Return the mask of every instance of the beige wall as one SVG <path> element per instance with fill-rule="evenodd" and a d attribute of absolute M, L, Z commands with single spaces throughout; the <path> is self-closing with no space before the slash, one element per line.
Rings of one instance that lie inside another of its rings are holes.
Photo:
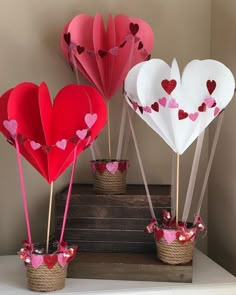
<path fill-rule="evenodd" d="M 236 216 L 236 158 L 235 154 L 236 146 L 235 120 L 236 104 L 235 97 L 225 112 L 224 124 L 222 128 L 217 150 L 215 157 L 210 179 L 209 186 L 209 252 L 210 256 L 224 267 L 236 275 L 236 236 L 235 232 Z M 236 74 L 236 37 L 235 33 L 236 27 L 236 0 L 230 0 L 224 1 L 218 0 L 214 0 L 212 14 L 212 57 L 223 62 Z M 210 134 L 210 139 L 211 143 L 214 135 L 214 126 L 211 127 Z"/>
<path fill-rule="evenodd" d="M 65 23 L 76 14 L 85 13 L 94 14 L 99 11 L 106 15 L 110 13 L 116 14 L 121 13 L 145 19 L 153 28 L 156 40 L 153 52 L 153 57 L 159 57 L 170 63 L 175 56 L 180 64 L 181 68 L 192 59 L 199 59 L 210 58 L 210 36 L 211 0 L 150 0 L 146 1 L 140 0 L 88 0 L 84 1 L 80 0 L 6 0 L 0 2 L 0 38 L 1 42 L 0 67 L 1 78 L 0 93 L 25 79 L 39 84 L 44 79 L 49 85 L 52 93 L 56 93 L 60 87 L 75 81 L 73 74 L 61 55 L 59 44 L 60 31 Z M 25 238 L 25 226 L 14 150 L 8 146 L 2 136 L 0 142 L 1 151 L 0 156 L 0 181 L 1 195 L 0 218 L 0 254 L 15 253 L 20 246 L 20 241 Z M 149 183 L 170 183 L 171 165 L 171 151 L 157 135 L 138 118 L 135 118 L 135 127 Z M 45 235 L 48 194 L 49 189 L 47 183 L 24 161 L 25 180 L 27 189 L 33 234 L 33 239 L 37 241 L 42 240 Z M 88 163 L 90 159 L 90 152 L 85 152 L 79 159 L 76 176 L 76 181 L 83 182 L 91 182 L 92 180 Z M 186 189 L 193 153 L 192 146 L 181 159 L 181 197 L 183 198 Z M 112 113 L 113 151 L 115 148 L 118 128 L 119 114 L 116 110 L 121 108 L 123 98 L 120 92 L 112 101 Z M 128 183 L 142 183 L 133 144 L 131 143 L 128 156 L 131 166 L 128 177 Z M 206 137 L 200 168 L 200 182 L 205 166 L 205 161 L 208 155 L 208 141 Z M 56 191 L 68 182 L 69 170 L 57 182 Z M 207 208 L 206 201 L 203 210 L 203 216 L 206 221 Z M 100 139 L 100 147 L 106 136 L 103 134 Z M 195 194 L 198 195 L 200 188 L 199 183 Z M 206 238 L 202 243 L 206 250 Z"/>

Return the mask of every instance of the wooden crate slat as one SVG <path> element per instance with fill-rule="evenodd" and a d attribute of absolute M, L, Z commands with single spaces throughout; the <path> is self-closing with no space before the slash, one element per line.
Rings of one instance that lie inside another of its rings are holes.
<path fill-rule="evenodd" d="M 123 218 L 127 217 L 134 218 L 151 218 L 150 212 L 148 207 L 110 207 L 87 206 L 83 206 L 77 205 L 79 206 L 70 206 L 69 210 L 68 211 L 68 218 L 77 216 L 78 217 L 84 217 L 105 218 Z M 59 217 L 63 217 L 64 211 L 64 206 L 60 205 L 56 205 L 56 216 Z M 162 208 L 154 208 L 155 212 L 157 216 L 161 216 L 162 212 Z"/>
<path fill-rule="evenodd" d="M 93 230 L 89 229 L 85 230 L 77 229 L 67 229 L 65 233 L 65 239 L 67 240 L 75 239 L 87 241 L 92 241 L 90 240 L 97 241 L 112 241 L 123 242 L 127 241 L 132 242 L 140 242 L 153 241 L 153 235 L 148 234 L 143 231 L 135 230 Z"/>
<path fill-rule="evenodd" d="M 72 189 L 72 195 L 95 195 L 92 184 L 73 184 Z M 161 196 L 166 195 L 166 196 L 170 195 L 170 189 L 171 189 L 170 185 L 149 185 L 149 190 L 151 195 L 159 195 Z M 144 185 L 131 184 L 127 184 L 127 191 L 125 195 L 141 195 L 146 196 Z M 67 187 L 60 192 L 60 196 L 65 199 L 67 195 L 68 187 Z M 96 194 L 96 196 L 104 196 L 101 194 Z M 119 196 L 121 195 L 116 195 Z"/>
<path fill-rule="evenodd" d="M 93 252 L 102 253 L 100 252 L 115 253 L 155 253 L 156 251 L 156 246 L 154 242 L 121 242 L 123 243 L 119 242 L 112 241 L 114 242 L 104 241 L 93 241 L 73 240 L 67 240 L 69 243 L 74 244 L 79 246 L 79 253 L 82 252 L 89 252 L 89 253 Z"/>
<path fill-rule="evenodd" d="M 123 254 L 119 253 L 115 254 L 103 253 L 79 253 L 75 259 L 69 264 L 68 273 L 68 277 L 74 278 L 105 279 L 150 281 L 186 282 L 191 283 L 192 281 L 192 263 L 185 265 L 176 265 L 176 266 L 164 264 L 157 260 L 155 255 L 135 254 Z"/>
<path fill-rule="evenodd" d="M 96 218 L 98 219 L 86 217 L 82 218 L 72 217 L 74 218 L 68 218 L 66 224 L 66 229 L 80 228 L 81 229 L 118 229 L 122 230 L 123 229 L 127 229 L 127 225 L 130 230 L 138 230 L 145 229 L 149 222 L 150 222 L 150 218 L 117 218 L 106 218 L 108 219 L 100 218 Z M 56 217 L 56 229 L 60 229 L 62 225 L 63 218 L 61 217 Z"/>
<path fill-rule="evenodd" d="M 70 202 L 70 206 L 77 205 L 79 205 L 78 204 L 82 206 L 94 204 L 92 205 L 97 206 L 116 206 L 123 207 L 136 205 L 134 206 L 138 207 L 147 207 L 148 203 L 146 195 L 112 195 L 114 196 L 108 195 L 82 195 L 77 194 L 79 195 L 72 195 Z M 153 207 L 161 207 L 165 208 L 166 207 L 170 207 L 170 201 L 166 196 L 160 195 L 153 195 L 152 198 Z M 58 205 L 65 205 L 65 197 L 63 194 L 61 198 L 57 193 L 56 198 L 56 200 Z"/>

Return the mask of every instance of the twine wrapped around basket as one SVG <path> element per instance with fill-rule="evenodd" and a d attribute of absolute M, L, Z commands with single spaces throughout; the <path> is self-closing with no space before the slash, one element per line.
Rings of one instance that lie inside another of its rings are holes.
<path fill-rule="evenodd" d="M 110 161 L 111 160 L 100 160 L 102 161 L 96 160 L 98 161 L 91 161 L 91 165 L 94 176 L 94 188 L 95 192 L 99 193 L 108 194 L 122 194 L 126 193 L 126 180 L 127 170 L 129 163 L 127 160 L 122 160 L 118 161 L 114 160 Z"/>
<path fill-rule="evenodd" d="M 55 264 L 52 269 L 50 269 L 43 263 L 40 267 L 36 269 L 31 266 L 33 265 L 27 265 L 28 288 L 33 291 L 44 292 L 49 292 L 63 289 L 65 286 L 65 280 L 67 273 L 67 266 L 63 267 L 58 263 Z"/>
<path fill-rule="evenodd" d="M 178 227 L 168 227 L 167 224 L 155 225 L 154 234 L 156 242 L 157 250 L 157 256 L 162 262 L 174 265 L 181 264 L 185 264 L 193 260 L 193 252 L 198 228 L 198 224 L 193 225 L 192 223 L 185 223 L 179 222 Z M 168 225 L 171 226 L 171 221 Z"/>
<path fill-rule="evenodd" d="M 74 245 L 68 245 L 67 242 L 63 241 L 60 243 L 56 241 L 50 244 L 49 253 L 45 253 L 44 245 L 38 244 L 29 244 L 28 241 L 23 241 L 23 245 L 18 254 L 21 260 L 23 260 L 26 267 L 26 273 L 28 281 L 28 288 L 33 291 L 44 292 L 49 292 L 63 289 L 65 286 L 65 281 L 67 274 L 67 268 L 68 264 L 75 256 L 77 252 L 78 246 Z"/>
<path fill-rule="evenodd" d="M 194 241 L 189 241 L 184 243 L 180 243 L 178 240 L 174 240 L 171 244 L 168 244 L 166 240 L 163 238 L 158 241 L 156 241 L 157 251 L 157 255 L 159 259 L 163 262 L 174 265 L 181 264 L 185 264 L 193 260 Z"/>
<path fill-rule="evenodd" d="M 193 260 L 193 253 L 195 242 L 196 237 L 198 230 L 202 231 L 206 231 L 206 229 L 200 217 L 201 216 L 196 216 L 194 223 L 186 222 L 188 223 L 179 222 L 177 227 L 176 224 L 175 218 L 171 218 L 170 214 L 167 210 L 163 210 L 163 219 L 162 223 L 158 223 L 156 219 L 152 219 L 146 228 L 146 232 L 150 233 L 154 233 L 154 237 L 156 242 L 157 250 L 157 255 L 160 260 L 165 263 L 174 265 L 181 264 L 185 264 Z"/>

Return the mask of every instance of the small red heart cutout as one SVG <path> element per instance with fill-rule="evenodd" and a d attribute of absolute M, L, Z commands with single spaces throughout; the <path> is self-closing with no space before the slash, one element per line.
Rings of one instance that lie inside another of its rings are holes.
<path fill-rule="evenodd" d="M 44 261 L 45 265 L 49 268 L 47 269 L 52 269 L 58 261 L 58 259 L 57 255 L 44 255 Z"/>
<path fill-rule="evenodd" d="M 156 102 L 152 104 L 151 107 L 154 111 L 159 112 L 159 106 L 158 102 Z"/>
<path fill-rule="evenodd" d="M 118 167 L 118 169 L 122 174 L 125 170 L 126 172 L 127 164 L 124 160 L 123 162 L 119 162 Z"/>
<path fill-rule="evenodd" d="M 141 50 L 143 48 L 143 44 L 142 41 L 140 41 L 138 46 L 138 50 Z"/>
<path fill-rule="evenodd" d="M 84 52 L 85 48 L 83 46 L 79 46 L 78 44 L 77 49 L 78 54 L 82 54 Z"/>
<path fill-rule="evenodd" d="M 106 169 L 106 163 L 102 162 L 100 164 L 99 162 L 95 164 L 95 167 L 97 171 L 101 174 L 103 174 Z"/>
<path fill-rule="evenodd" d="M 187 118 L 188 117 L 188 113 L 186 112 L 183 111 L 185 110 L 179 110 L 178 115 L 179 120 L 182 120 Z"/>
<path fill-rule="evenodd" d="M 103 58 L 107 55 L 107 51 L 102 50 L 98 50 L 98 53 L 101 58 Z"/>
<path fill-rule="evenodd" d="M 67 45 L 69 46 L 71 41 L 71 34 L 69 33 L 65 33 L 64 35 L 64 39 Z"/>
<path fill-rule="evenodd" d="M 157 240 L 158 241 L 162 239 L 164 234 L 162 229 L 155 229 L 154 233 L 156 241 Z"/>
<path fill-rule="evenodd" d="M 206 104 L 204 103 L 202 103 L 201 106 L 198 107 L 198 111 L 201 112 L 205 112 L 206 110 Z"/>
<path fill-rule="evenodd" d="M 216 83 L 215 80 L 208 80 L 206 84 L 207 85 L 207 89 L 208 89 L 210 95 L 213 93 L 216 87 Z"/>
<path fill-rule="evenodd" d="M 143 107 L 139 106 L 138 106 L 140 113 L 143 114 Z"/>
<path fill-rule="evenodd" d="M 136 35 L 139 30 L 139 25 L 138 24 L 130 23 L 130 27 L 129 25 L 130 30 L 133 35 Z"/>
<path fill-rule="evenodd" d="M 161 84 L 164 90 L 170 95 L 175 88 L 177 84 L 176 80 L 172 79 L 173 80 L 168 80 L 166 79 L 162 81 Z"/>

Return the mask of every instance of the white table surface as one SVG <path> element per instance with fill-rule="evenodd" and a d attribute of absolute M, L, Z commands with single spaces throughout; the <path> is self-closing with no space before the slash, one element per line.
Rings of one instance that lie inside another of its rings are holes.
<path fill-rule="evenodd" d="M 47 294 L 60 294 L 68 295 L 73 294 L 83 295 L 81 294 L 102 295 L 127 295 L 167 295 L 171 294 L 178 295 L 196 295 L 210 294 L 219 295 L 236 295 L 236 278 L 199 251 L 195 249 L 193 268 L 193 283 L 189 284 L 185 283 L 168 283 L 132 281 L 102 280 L 74 279 L 66 279 L 66 286 L 63 290 L 51 293 L 40 293 L 27 290 L 25 270 L 24 264 L 22 262 L 17 256 L 0 256 L 0 295 Z"/>

